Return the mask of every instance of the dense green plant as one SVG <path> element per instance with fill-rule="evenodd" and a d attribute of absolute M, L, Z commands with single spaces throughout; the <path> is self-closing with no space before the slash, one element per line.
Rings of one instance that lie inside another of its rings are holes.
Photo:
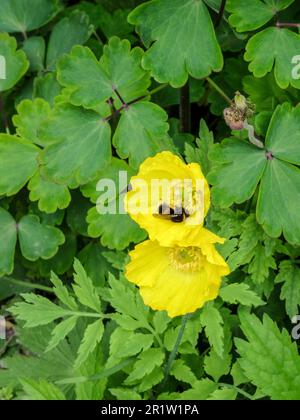
<path fill-rule="evenodd" d="M 6 317 L 8 338 L 0 341 L 0 399 L 261 399 L 299 399 L 300 356 L 292 335 L 292 319 L 300 310 L 300 110 L 299 103 L 300 3 L 293 0 L 120 0 L 116 1 L 0 0 L 0 65 L 5 64 L 5 77 L 0 74 L 0 314 Z M 207 219 L 207 227 L 228 240 L 220 250 L 233 272 L 223 281 L 219 298 L 188 317 L 179 347 L 176 339 L 182 330 L 180 317 L 170 319 L 165 312 L 153 311 L 145 306 L 137 290 L 123 275 L 129 250 L 148 236 L 127 214 L 99 214 L 96 209 L 98 180 L 106 176 L 118 183 L 118 171 L 126 171 L 130 180 L 145 159 L 165 149 L 180 155 L 187 161 L 200 164 L 212 187 L 213 204 Z M 223 110 L 234 106 L 232 100 L 238 90 L 247 98 L 251 111 L 244 130 L 232 130 L 224 123 Z"/>

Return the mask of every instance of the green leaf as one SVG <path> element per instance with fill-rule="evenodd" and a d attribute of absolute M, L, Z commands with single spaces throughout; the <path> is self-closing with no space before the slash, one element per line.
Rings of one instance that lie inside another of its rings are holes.
<path fill-rule="evenodd" d="M 132 331 L 128 331 L 118 327 L 114 331 L 111 335 L 110 340 L 110 358 L 108 361 L 108 367 L 114 366 L 116 360 L 118 361 L 123 358 L 133 356 L 139 353 L 143 350 L 145 351 L 150 348 L 153 343 L 153 336 L 149 334 L 135 333 Z"/>
<path fill-rule="evenodd" d="M 91 198 L 92 202 L 102 204 L 99 213 L 96 206 L 90 210 L 87 217 L 87 221 L 89 225 L 88 230 L 89 235 L 94 238 L 101 237 L 101 244 L 111 249 L 124 250 L 131 242 L 138 243 L 146 238 L 146 232 L 137 225 L 124 210 L 123 202 L 125 193 L 131 177 L 134 173 L 133 169 L 125 162 L 116 158 L 112 158 L 110 165 L 100 172 L 96 180 L 82 187 L 81 190 L 84 196 Z M 106 184 L 98 186 L 98 182 L 102 180 L 108 180 L 109 184 Z M 122 174 L 122 180 L 119 178 Z M 113 187 L 110 186 L 113 182 Z"/>
<path fill-rule="evenodd" d="M 199 79 L 205 78 L 213 71 L 221 71 L 223 64 L 222 53 L 217 41 L 212 22 L 207 8 L 202 0 L 154 0 L 141 5 L 131 12 L 128 19 L 131 24 L 136 25 L 136 29 L 147 47 L 154 41 L 143 58 L 143 65 L 145 69 L 150 70 L 154 78 L 161 83 L 169 82 L 174 87 L 181 87 L 186 83 L 189 74 L 193 77 Z"/>
<path fill-rule="evenodd" d="M 300 152 L 299 148 L 300 138 L 300 105 L 294 108 L 290 103 L 285 103 L 277 107 L 274 113 L 267 133 L 266 142 L 266 146 L 276 158 L 293 164 L 300 165 Z"/>
<path fill-rule="evenodd" d="M 210 132 L 208 127 L 204 119 L 201 119 L 200 124 L 199 135 L 199 139 L 196 140 L 197 148 L 193 149 L 193 147 L 187 143 L 185 145 L 185 153 L 188 163 L 192 163 L 192 162 L 200 164 L 202 170 L 205 176 L 207 175 L 211 167 L 211 163 L 208 157 L 214 143 L 214 137 L 212 132 Z"/>
<path fill-rule="evenodd" d="M 46 351 L 49 351 L 56 347 L 61 341 L 65 339 L 68 334 L 75 328 L 78 318 L 77 316 L 72 316 L 60 322 L 52 331 L 52 336 Z"/>
<path fill-rule="evenodd" d="M 124 382 L 124 384 L 129 385 L 135 384 L 140 382 L 144 377 L 148 375 L 157 367 L 162 366 L 165 356 L 165 354 L 163 350 L 159 348 L 151 348 L 146 350 L 138 356 L 138 360 L 136 361 L 130 374 Z"/>
<path fill-rule="evenodd" d="M 243 32 L 255 30 L 261 27 L 274 17 L 279 12 L 287 7 L 295 1 L 293 0 L 251 0 L 250 2 L 247 0 L 228 0 L 226 6 L 226 10 L 230 12 L 229 23 L 239 32 Z"/>
<path fill-rule="evenodd" d="M 19 379 L 27 396 L 31 400 L 48 400 L 46 401 L 53 400 L 55 401 L 60 400 L 66 400 L 66 398 L 62 391 L 58 387 L 51 383 L 44 380 L 36 381 L 32 379 L 27 378 L 25 379 Z"/>
<path fill-rule="evenodd" d="M 69 16 L 63 19 L 56 24 L 53 29 L 50 37 L 47 52 L 47 64 L 46 66 L 48 70 L 53 70 L 59 58 L 64 54 L 69 53 L 74 45 L 80 45 L 85 43 L 89 38 L 93 29 L 90 25 L 88 16 L 83 12 L 76 10 Z"/>
<path fill-rule="evenodd" d="M 294 262 L 289 260 L 285 260 L 280 263 L 279 273 L 275 279 L 276 283 L 283 283 L 281 290 L 280 299 L 285 301 L 286 311 L 290 318 L 292 318 L 299 313 L 300 297 L 300 269 L 296 266 Z"/>
<path fill-rule="evenodd" d="M 104 248 L 99 244 L 89 243 L 86 247 L 81 250 L 78 256 L 78 258 L 82 263 L 88 275 L 93 281 L 94 284 L 98 287 L 103 287 L 105 283 L 107 275 L 110 269 L 110 267 L 105 257 L 103 252 Z"/>
<path fill-rule="evenodd" d="M 56 142 L 45 149 L 42 155 L 42 161 L 44 165 L 42 171 L 46 179 L 50 179 L 60 184 L 67 184 L 73 188 L 86 183 L 92 180 L 102 168 L 108 164 L 111 158 L 111 153 L 110 136 L 111 130 L 109 124 L 100 118 L 98 114 L 92 111 L 89 111 L 66 104 L 62 104 L 55 109 L 53 115 L 43 127 L 42 135 L 43 141 L 52 142 Z"/>
<path fill-rule="evenodd" d="M 68 207 L 71 201 L 71 195 L 67 186 L 54 183 L 43 179 L 41 175 L 38 173 L 29 181 L 28 188 L 30 192 L 29 197 L 31 201 L 38 201 L 38 208 L 42 211 L 49 214 L 54 213 L 59 209 L 64 209 Z"/>
<path fill-rule="evenodd" d="M 264 304 L 264 303 L 255 292 L 253 292 L 247 284 L 243 283 L 235 283 L 227 285 L 221 288 L 220 293 L 221 298 L 226 302 L 231 304 L 235 304 L 239 303 L 246 306 L 259 306 Z"/>
<path fill-rule="evenodd" d="M 131 389 L 127 388 L 109 388 L 109 392 L 113 395 L 119 400 L 127 400 L 125 401 L 132 400 L 140 400 L 142 399 L 140 395 L 135 391 Z"/>
<path fill-rule="evenodd" d="M 80 46 L 75 46 L 70 54 L 62 59 L 58 66 L 58 80 L 64 87 L 68 88 L 71 103 L 89 108 L 93 108 L 101 104 L 112 97 L 119 107 L 121 103 L 113 89 L 117 89 L 124 101 L 129 102 L 145 95 L 150 84 L 149 76 L 141 67 L 141 59 L 144 52 L 139 48 L 130 49 L 130 44 L 128 40 L 121 40 L 116 37 L 109 39 L 109 44 L 104 47 L 104 53 L 99 62 L 92 51 L 88 48 Z"/>
<path fill-rule="evenodd" d="M 300 35 L 295 33 L 288 29 L 282 28 L 269 27 L 253 36 L 248 42 L 246 47 L 245 60 L 250 62 L 249 69 L 257 78 L 263 77 L 274 69 L 274 73 L 276 81 L 280 88 L 285 89 L 290 85 L 297 88 L 300 88 L 300 80 L 293 77 L 293 69 L 295 66 L 292 61 L 293 57 L 299 55 L 300 45 Z"/>
<path fill-rule="evenodd" d="M 148 390 L 150 390 L 155 387 L 154 386 L 158 384 L 164 379 L 164 375 L 163 370 L 161 367 L 156 366 L 152 372 L 144 377 L 138 386 L 139 393 L 140 392 L 144 392 Z"/>
<path fill-rule="evenodd" d="M 292 343 L 289 332 L 285 330 L 281 332 L 276 324 L 265 314 L 262 322 L 254 315 L 241 311 L 239 315 L 242 329 L 248 341 L 237 339 L 235 340 L 238 352 L 241 356 L 239 363 L 252 383 L 258 387 L 259 391 L 269 396 L 274 400 L 299 400 L 300 396 L 299 386 L 300 384 L 300 358 L 297 349 L 296 343 Z"/>
<path fill-rule="evenodd" d="M 56 274 L 52 272 L 50 278 L 51 282 L 54 286 L 53 291 L 59 300 L 71 310 L 75 311 L 79 309 L 74 298 L 70 295 L 68 290 L 67 288 L 62 282 Z"/>
<path fill-rule="evenodd" d="M 235 400 L 237 396 L 238 393 L 237 390 L 229 388 L 223 387 L 213 392 L 207 399 L 208 400 L 218 400 L 216 401 L 225 400 Z"/>
<path fill-rule="evenodd" d="M 58 229 L 54 227 L 45 225 L 40 223 L 39 217 L 32 215 L 27 215 L 22 217 L 18 225 L 19 242 L 20 242 L 21 251 L 24 257 L 31 261 L 35 261 L 40 258 L 49 259 L 53 257 L 58 252 L 58 247 L 65 242 L 65 238 L 62 232 Z"/>
<path fill-rule="evenodd" d="M 39 135 L 39 132 L 43 123 L 47 121 L 51 115 L 51 108 L 48 102 L 39 98 L 32 101 L 27 99 L 22 101 L 18 106 L 17 109 L 18 114 L 13 117 L 13 122 L 16 128 L 17 134 L 24 139 L 41 146 L 46 146 L 48 143 L 43 142 Z"/>
<path fill-rule="evenodd" d="M 175 360 L 170 373 L 173 376 L 179 381 L 181 381 L 189 384 L 192 385 L 197 382 L 197 378 L 190 367 L 181 359 L 176 359 L 178 360 Z"/>
<path fill-rule="evenodd" d="M 193 384 L 193 388 L 187 390 L 181 393 L 180 400 L 206 400 L 218 387 L 219 386 L 212 381 L 208 379 L 202 379 Z"/>
<path fill-rule="evenodd" d="M 87 275 L 81 263 L 76 259 L 74 263 L 74 268 L 75 272 L 74 277 L 75 284 L 73 286 L 74 291 L 77 297 L 81 304 L 90 308 L 99 313 L 101 313 L 101 305 L 99 297 L 90 278 Z"/>
<path fill-rule="evenodd" d="M 104 332 L 104 328 L 102 320 L 97 320 L 86 328 L 82 342 L 78 350 L 78 355 L 75 362 L 75 369 L 78 369 L 82 365 L 89 355 L 95 349 L 97 345 L 101 340 Z"/>
<path fill-rule="evenodd" d="M 214 349 L 219 356 L 223 357 L 224 347 L 224 335 L 223 324 L 224 322 L 222 316 L 218 310 L 214 307 L 210 305 L 206 305 L 201 311 L 200 320 L 205 329 L 205 333 L 208 339 L 210 344 Z"/>
<path fill-rule="evenodd" d="M 38 28 L 44 25 L 54 17 L 59 11 L 59 0 L 20 0 L 16 1 L 8 0 L 1 0 L 0 31 L 7 32 L 20 32 L 24 33 Z"/>
<path fill-rule="evenodd" d="M 0 277 L 6 274 L 10 274 L 13 272 L 14 264 L 14 259 L 15 249 L 17 238 L 17 226 L 15 221 L 13 217 L 7 211 L 0 207 Z"/>
<path fill-rule="evenodd" d="M 135 329 L 147 325 L 147 319 L 149 311 L 148 307 L 145 306 L 136 288 L 132 287 L 127 280 L 123 279 L 122 277 L 118 280 L 111 275 L 109 277 L 109 283 L 110 287 L 108 291 L 109 292 L 108 296 L 109 302 L 114 308 L 121 316 L 115 318 L 118 324 L 122 325 L 125 329 Z M 128 322 L 132 322 L 129 324 L 134 328 L 126 328 L 125 326 Z M 128 319 L 130 316 L 131 320 Z"/>
<path fill-rule="evenodd" d="M 11 313 L 19 319 L 25 321 L 25 327 L 32 328 L 48 324 L 55 320 L 65 316 L 69 315 L 69 311 L 60 307 L 44 297 L 30 293 L 31 294 L 26 293 L 21 295 L 25 301 L 21 302 L 18 302 L 9 309 Z"/>
<path fill-rule="evenodd" d="M 0 195 L 6 195 L 11 196 L 17 193 L 28 181 L 35 173 L 38 168 L 38 159 L 39 149 L 27 141 L 22 140 L 14 136 L 4 134 L 0 134 L 0 154 L 1 158 L 0 173 Z"/>
<path fill-rule="evenodd" d="M 61 92 L 61 87 L 57 81 L 55 73 L 46 73 L 48 74 L 37 76 L 34 80 L 34 89 L 33 93 L 35 98 L 41 98 L 47 101 L 52 106 L 54 105 L 55 99 Z"/>
<path fill-rule="evenodd" d="M 0 33 L 0 47 L 1 67 L 0 88 L 0 92 L 2 92 L 10 89 L 17 84 L 17 83 L 23 76 L 27 71 L 29 67 L 29 63 L 24 52 L 20 50 L 17 51 L 17 43 L 15 38 L 8 35 L 4 33 Z M 0 28 L 1 32 L 2 5 L 1 5 Z M 2 70 L 3 64 L 5 68 Z M 4 70 L 4 74 L 1 73 Z"/>
<path fill-rule="evenodd" d="M 213 169 L 208 176 L 209 181 L 213 184 L 212 193 L 215 204 L 219 205 L 223 207 L 228 207 L 234 203 L 242 203 L 251 197 L 254 193 L 267 165 L 267 161 L 264 150 L 259 149 L 254 146 L 242 141 L 235 139 L 225 139 L 222 143 L 215 146 L 210 154 L 210 158 L 214 163 Z"/>
<path fill-rule="evenodd" d="M 44 38 L 40 36 L 35 36 L 28 38 L 24 41 L 22 50 L 25 52 L 28 59 L 30 63 L 30 71 L 34 72 L 44 70 L 44 62 L 45 58 L 46 46 Z"/>
<path fill-rule="evenodd" d="M 113 138 L 113 143 L 117 150 L 119 156 L 123 159 L 129 158 L 129 164 L 134 168 L 138 168 L 141 163 L 148 157 L 152 156 L 161 151 L 168 150 L 168 143 L 165 138 L 169 128 L 167 121 L 168 117 L 165 111 L 157 105 L 149 102 L 139 102 L 132 105 L 121 113 L 121 118 Z M 128 137 L 128 132 L 131 135 Z"/>
<path fill-rule="evenodd" d="M 214 349 L 212 349 L 209 354 L 205 356 L 204 365 L 205 372 L 209 375 L 217 382 L 218 382 L 220 378 L 224 375 L 226 375 L 230 372 L 231 362 L 231 355 L 227 353 L 222 356 L 224 357 L 220 357 Z"/>
<path fill-rule="evenodd" d="M 300 170 L 296 167 L 278 159 L 274 159 L 268 162 L 267 168 L 261 184 L 257 207 L 257 217 L 258 221 L 263 227 L 266 232 L 272 237 L 279 237 L 282 232 L 289 243 L 300 244 L 300 233 L 299 212 L 300 200 L 298 192 L 300 188 Z"/>

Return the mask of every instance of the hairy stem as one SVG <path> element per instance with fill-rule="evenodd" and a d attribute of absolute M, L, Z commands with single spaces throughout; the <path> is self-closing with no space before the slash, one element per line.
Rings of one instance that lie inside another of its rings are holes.
<path fill-rule="evenodd" d="M 247 122 L 247 120 L 245 120 L 244 123 L 244 127 L 248 132 L 248 137 L 250 142 L 254 145 L 259 148 L 264 149 L 264 144 L 257 138 L 256 138 L 255 134 L 254 127 Z"/>
<path fill-rule="evenodd" d="M 226 4 L 227 0 L 222 0 L 220 7 L 219 12 L 216 19 L 215 23 L 214 25 L 216 29 L 220 24 L 224 15 Z"/>
<path fill-rule="evenodd" d="M 209 84 L 210 84 L 212 88 L 216 90 L 228 103 L 230 106 L 232 103 L 232 102 L 228 95 L 209 77 L 206 78 L 206 79 Z"/>
<path fill-rule="evenodd" d="M 190 96 L 190 92 L 189 81 L 181 88 L 180 93 L 180 131 L 183 133 L 189 133 L 191 130 L 191 113 Z"/>

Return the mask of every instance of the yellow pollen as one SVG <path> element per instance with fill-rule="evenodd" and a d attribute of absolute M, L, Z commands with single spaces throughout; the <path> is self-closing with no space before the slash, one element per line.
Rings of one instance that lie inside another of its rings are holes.
<path fill-rule="evenodd" d="M 176 247 L 174 248 L 169 248 L 168 252 L 170 261 L 172 266 L 181 271 L 187 271 L 194 272 L 199 270 L 203 264 L 205 258 L 202 253 L 200 249 L 196 247 L 188 247 L 184 248 L 180 247 Z"/>

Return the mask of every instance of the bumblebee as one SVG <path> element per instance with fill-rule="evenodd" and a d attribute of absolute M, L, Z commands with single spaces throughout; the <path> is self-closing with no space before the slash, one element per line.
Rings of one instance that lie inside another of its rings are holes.
<path fill-rule="evenodd" d="M 156 217 L 165 218 L 163 219 L 169 220 L 175 223 L 179 223 L 183 222 L 186 218 L 190 216 L 189 212 L 181 206 L 181 207 L 177 206 L 173 208 L 168 205 L 164 203 L 159 205 L 157 214 L 155 214 Z"/>

